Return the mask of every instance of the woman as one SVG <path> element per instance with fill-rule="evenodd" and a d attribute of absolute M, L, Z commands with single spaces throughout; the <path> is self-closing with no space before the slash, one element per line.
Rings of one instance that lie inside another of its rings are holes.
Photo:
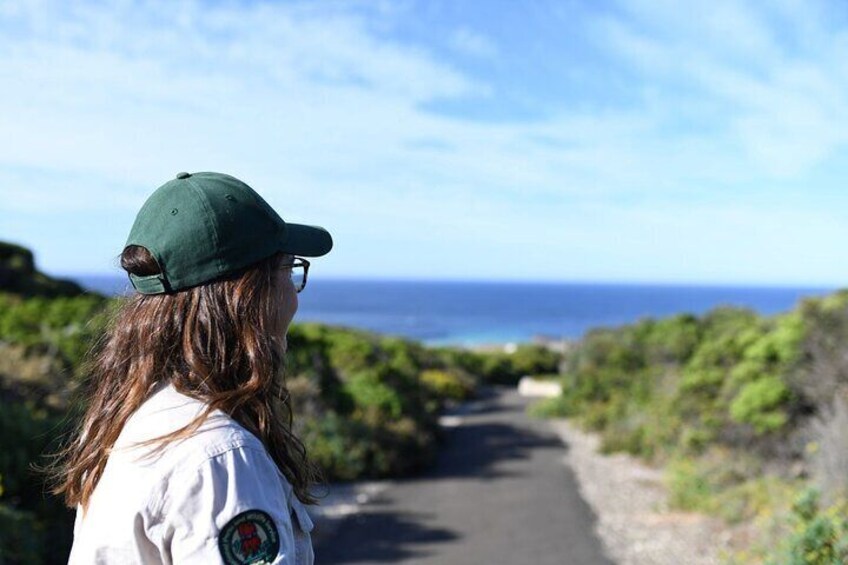
<path fill-rule="evenodd" d="M 287 329 L 298 307 L 297 294 L 305 286 L 308 262 L 295 256 L 324 256 L 332 247 L 332 238 L 323 228 L 287 223 L 249 186 L 230 176 L 217 173 L 181 173 L 153 193 L 139 211 L 120 259 L 136 291 L 116 312 L 104 336 L 90 354 L 87 407 L 78 431 L 61 454 L 57 490 L 77 512 L 70 562 L 75 564 L 166 563 L 186 564 L 313 563 L 310 533 L 313 525 L 303 505 L 316 502 L 308 491 L 316 476 L 300 441 L 292 434 L 290 402 L 282 377 Z"/>

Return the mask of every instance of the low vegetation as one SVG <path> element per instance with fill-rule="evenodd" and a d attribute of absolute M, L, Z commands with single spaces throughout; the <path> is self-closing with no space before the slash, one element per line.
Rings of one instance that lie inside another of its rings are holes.
<path fill-rule="evenodd" d="M 646 320 L 625 327 L 593 330 L 576 344 L 562 367 L 562 395 L 533 407 L 538 415 L 571 417 L 586 429 L 600 432 L 604 452 L 624 451 L 666 467 L 672 501 L 678 508 L 708 512 L 722 517 L 730 524 L 755 521 L 771 524 L 761 529 L 761 540 L 731 559 L 741 563 L 846 563 L 848 540 L 844 512 L 848 490 L 848 291 L 805 301 L 790 313 L 767 318 L 745 309 L 721 307 L 701 317 L 683 315 L 661 320 Z"/>

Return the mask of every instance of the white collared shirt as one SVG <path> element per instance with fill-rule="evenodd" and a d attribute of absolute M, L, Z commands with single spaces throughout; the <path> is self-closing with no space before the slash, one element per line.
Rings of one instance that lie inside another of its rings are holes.
<path fill-rule="evenodd" d="M 193 435 L 156 453 L 149 447 L 136 447 L 136 443 L 175 431 L 191 421 L 205 409 L 204 403 L 177 392 L 171 385 L 159 384 L 149 399 L 130 417 L 119 436 L 85 514 L 78 507 L 69 565 L 116 564 L 205 564 L 260 563 L 311 565 L 314 559 L 310 534 L 313 524 L 304 506 L 293 493 L 293 489 L 257 438 L 223 412 L 214 411 Z"/>

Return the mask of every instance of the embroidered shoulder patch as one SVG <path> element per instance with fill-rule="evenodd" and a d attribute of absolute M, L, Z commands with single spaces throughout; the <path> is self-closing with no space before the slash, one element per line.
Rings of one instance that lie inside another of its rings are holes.
<path fill-rule="evenodd" d="M 225 565 L 259 565 L 273 562 L 277 556 L 280 548 L 280 538 L 275 523 L 269 514 L 260 510 L 251 510 L 240 513 L 233 518 L 221 529 L 218 541 L 219 549 Z"/>

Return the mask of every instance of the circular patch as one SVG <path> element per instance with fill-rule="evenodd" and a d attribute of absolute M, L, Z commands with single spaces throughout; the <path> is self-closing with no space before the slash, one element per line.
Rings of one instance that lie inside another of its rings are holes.
<path fill-rule="evenodd" d="M 230 520 L 223 528 L 220 533 L 218 543 L 220 552 L 225 564 L 230 565 L 257 565 L 265 563 L 272 563 L 277 556 L 280 548 L 280 538 L 275 524 L 270 515 L 260 510 L 250 510 L 241 513 Z"/>

